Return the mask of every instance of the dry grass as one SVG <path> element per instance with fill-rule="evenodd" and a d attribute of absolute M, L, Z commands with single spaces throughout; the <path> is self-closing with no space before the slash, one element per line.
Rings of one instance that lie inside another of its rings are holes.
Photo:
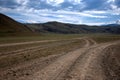
<path fill-rule="evenodd" d="M 114 45 L 110 46 L 103 51 L 105 55 L 104 54 L 102 61 L 103 59 L 103 65 L 104 63 L 103 67 L 105 71 L 105 75 L 107 76 L 109 80 L 119 80 L 120 78 L 120 44 L 116 44 L 118 45 Z"/>
<path fill-rule="evenodd" d="M 0 44 L 13 43 L 23 42 L 34 41 L 47 40 L 55 40 L 68 39 L 77 38 L 83 36 L 82 34 L 42 34 L 39 36 L 28 36 L 14 37 L 0 37 Z"/>
<path fill-rule="evenodd" d="M 7 67 L 11 67 L 9 66 L 20 64 L 18 63 L 23 63 L 23 62 L 32 60 L 38 58 L 47 56 L 53 54 L 57 54 L 66 53 L 70 51 L 74 50 L 81 47 L 84 43 L 84 41 L 80 40 L 71 40 L 67 41 L 66 39 L 66 41 L 62 40 L 64 41 L 59 41 L 55 43 L 52 43 L 49 45 L 50 46 L 42 49 L 39 49 L 35 51 L 25 52 L 18 54 L 18 53 L 10 55 L 10 54 L 3 57 L 1 55 L 0 60 L 0 67 L 1 69 Z"/>
<path fill-rule="evenodd" d="M 56 41 L 52 42 L 44 42 L 40 43 L 42 42 L 38 43 L 26 44 L 19 45 L 7 46 L 0 47 L 0 52 L 4 54 L 4 53 L 8 53 L 14 51 L 25 49 L 30 48 L 41 47 L 46 46 L 52 44 L 56 42 L 57 42 L 59 41 Z M 1 55 L 1 54 L 0 53 L 0 55 Z"/>
<path fill-rule="evenodd" d="M 97 43 L 101 43 L 113 41 L 120 40 L 120 35 L 97 35 L 99 36 L 95 35 L 97 36 L 92 36 L 92 37 Z"/>

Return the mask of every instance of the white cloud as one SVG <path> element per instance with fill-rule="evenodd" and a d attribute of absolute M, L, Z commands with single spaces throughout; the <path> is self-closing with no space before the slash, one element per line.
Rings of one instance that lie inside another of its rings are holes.
<path fill-rule="evenodd" d="M 32 8 L 23 7 L 21 8 L 9 10 L 9 12 L 12 12 L 13 13 L 14 12 L 26 17 L 28 18 L 24 18 L 25 22 L 34 22 L 32 23 L 41 22 L 56 21 L 67 23 L 69 23 L 80 24 L 84 22 L 84 21 L 83 17 L 87 17 L 98 18 L 106 18 L 106 16 L 101 16 L 93 15 L 83 12 L 78 12 L 66 11 L 62 10 L 56 11 L 48 10 L 50 9 L 39 10 Z M 4 9 L 5 12 L 8 12 L 8 11 L 8 9 Z M 17 19 L 18 21 L 20 17 L 18 17 Z"/>
<path fill-rule="evenodd" d="M 112 4 L 110 5 L 112 9 L 111 11 L 109 10 L 113 15 L 120 15 L 120 8 L 117 7 L 117 5 Z"/>
<path fill-rule="evenodd" d="M 104 14 L 108 12 L 104 11 L 99 11 L 95 10 L 91 10 L 89 11 L 84 11 L 84 13 L 93 14 Z"/>
<path fill-rule="evenodd" d="M 67 0 L 70 2 L 74 4 L 80 4 L 82 0 Z"/>
<path fill-rule="evenodd" d="M 85 24 L 93 26 L 96 25 L 102 25 L 107 24 L 103 22 L 99 22 L 95 23 L 91 22 L 92 23 L 83 23 Z"/>
<path fill-rule="evenodd" d="M 117 7 L 117 6 L 113 4 L 110 5 L 110 6 L 113 10 L 118 8 Z"/>
<path fill-rule="evenodd" d="M 110 3 L 114 3 L 116 1 L 114 0 L 109 0 L 106 2 Z"/>
<path fill-rule="evenodd" d="M 17 3 L 23 5 L 27 5 L 29 1 L 30 0 L 16 0 Z"/>
<path fill-rule="evenodd" d="M 66 16 L 70 15 L 69 16 L 73 15 L 71 16 L 79 16 L 80 18 L 80 16 L 84 17 L 88 17 L 99 18 L 105 18 L 108 16 L 100 16 L 93 14 L 92 14 L 85 12 L 77 12 L 73 11 L 75 12 L 62 10 L 54 11 L 48 9 L 38 10 L 37 10 L 33 8 L 29 8 L 23 7 L 24 8 L 20 8 L 16 10 L 26 13 L 29 13 L 27 14 L 31 13 L 40 15 L 45 16 L 55 16 L 56 17 L 60 15 L 62 16 L 62 15 Z M 100 12 L 99 11 L 99 13 L 100 13 Z M 40 13 L 41 13 L 42 14 L 40 14 Z"/>
<path fill-rule="evenodd" d="M 104 18 L 107 16 L 100 16 L 92 15 L 84 13 L 73 12 L 67 11 L 61 11 L 63 10 L 59 11 L 55 11 L 57 12 L 52 11 L 45 9 L 47 10 L 34 10 L 30 13 L 23 14 L 26 16 L 30 18 L 31 19 L 26 20 L 28 23 L 28 21 L 31 22 L 28 20 L 32 19 L 32 21 L 41 22 L 56 21 L 67 23 L 80 24 L 82 24 L 84 21 L 83 17 L 82 19 L 83 16 L 86 17 L 100 18 Z"/>
<path fill-rule="evenodd" d="M 106 18 L 108 16 L 100 16 L 87 13 L 83 12 L 78 12 L 66 11 L 60 10 L 56 12 L 62 14 L 75 15 L 87 17 L 100 18 Z"/>
<path fill-rule="evenodd" d="M 112 5 L 112 10 L 100 11 L 93 10 L 87 11 L 83 11 L 83 13 L 94 15 L 120 15 L 120 8 L 118 8 L 114 5 Z"/>
<path fill-rule="evenodd" d="M 55 6 L 59 5 L 59 4 L 64 2 L 64 0 L 46 0 L 47 3 L 52 5 Z"/>
<path fill-rule="evenodd" d="M 0 12 L 5 12 L 13 10 L 9 8 L 0 7 Z"/>
<path fill-rule="evenodd" d="M 108 3 L 105 3 L 110 5 L 108 5 L 110 9 L 106 10 L 95 10 L 81 11 L 83 12 L 76 11 L 78 10 L 82 10 L 82 9 L 84 10 L 84 7 L 87 6 L 83 0 L 37 0 L 30 3 L 31 0 L 12 0 L 15 1 L 18 6 L 15 8 L 1 7 L 0 8 L 0 12 L 6 13 L 10 13 L 17 14 L 17 15 L 15 18 L 16 19 L 22 21 L 23 21 L 22 18 L 23 18 L 25 22 L 34 22 L 32 23 L 40 22 L 55 21 L 66 22 L 79 24 L 85 22 L 85 21 L 92 22 L 92 21 L 96 22 L 97 20 L 102 22 L 101 20 L 103 19 L 104 20 L 108 18 L 111 18 L 110 22 L 111 20 L 112 22 L 112 16 L 114 21 L 115 20 L 114 16 L 116 17 L 116 21 L 118 19 L 117 15 L 120 15 L 120 7 L 119 9 L 117 5 L 114 4 L 115 0 L 107 0 Z M 45 4 L 46 5 L 50 5 L 49 4 L 53 7 L 53 5 L 55 9 L 58 9 L 57 11 L 52 11 L 52 9 L 48 9 L 47 7 L 44 7 L 46 9 L 43 9 L 42 7 L 45 5 L 43 3 L 43 5 L 40 5 L 40 3 L 42 4 L 41 2 L 44 2 Z M 66 1 L 66 2 L 70 2 L 70 6 L 68 5 L 67 7 L 63 8 L 61 7 L 65 7 L 61 5 L 60 4 Z M 88 24 L 103 24 L 101 23 L 85 23 Z M 41 7 L 42 9 L 37 9 Z M 58 6 L 60 6 L 59 9 L 58 8 Z M 22 16 L 25 16 L 26 18 L 23 17 Z M 36 6 L 37 6 L 39 7 L 36 8 Z M 21 15 L 21 18 L 20 16 L 19 16 L 18 15 Z M 16 15 L 11 15 L 14 16 Z M 76 8 L 75 6 L 76 4 Z M 34 5 L 35 7 L 33 7 Z M 60 9 L 61 8 L 61 11 Z"/>

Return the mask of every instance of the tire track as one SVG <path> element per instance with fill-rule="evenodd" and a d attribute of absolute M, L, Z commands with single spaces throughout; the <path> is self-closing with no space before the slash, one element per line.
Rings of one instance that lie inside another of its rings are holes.
<path fill-rule="evenodd" d="M 104 70 L 105 74 L 108 78 L 105 80 L 120 80 L 120 57 L 119 59 L 120 55 L 119 53 L 120 51 L 120 42 L 119 44 L 113 45 L 112 45 L 108 47 L 103 51 L 104 55 L 103 54 L 102 61 L 103 65 L 102 66 Z"/>
<path fill-rule="evenodd" d="M 109 77 L 105 75 L 105 70 L 103 69 L 104 67 L 102 62 L 103 56 L 107 54 L 104 54 L 104 50 L 109 47 L 109 46 L 118 44 L 119 42 L 119 41 L 111 43 L 112 42 L 98 44 L 93 40 L 89 38 L 83 38 L 86 44 L 81 48 L 74 51 L 72 51 L 68 53 L 49 58 L 49 59 L 51 60 L 47 62 L 47 60 L 48 58 L 44 59 L 43 57 L 43 61 L 38 61 L 41 59 L 37 59 L 37 62 L 30 65 L 33 70 L 34 73 L 28 76 L 19 76 L 18 78 L 14 79 L 6 79 L 9 80 L 41 80 L 110 80 L 107 78 Z M 30 66 L 28 65 L 22 67 L 28 68 Z M 34 72 L 34 69 L 32 68 L 36 68 L 37 65 L 38 70 L 37 68 Z M 108 71 L 110 71 L 109 69 Z M 112 75 L 111 73 L 110 75 Z"/>
<path fill-rule="evenodd" d="M 48 66 L 47 66 L 43 69 L 40 71 L 36 72 L 36 74 L 35 74 L 30 78 L 27 79 L 30 80 L 57 80 L 58 79 L 59 80 L 59 76 L 61 78 L 63 75 L 69 68 L 76 60 L 83 52 L 84 54 L 84 50 L 85 52 L 90 43 L 90 41 L 85 39 L 86 43 L 86 45 L 84 45 L 84 47 L 75 51 L 74 51 L 62 56 L 59 58 L 54 62 Z"/>
<path fill-rule="evenodd" d="M 107 77 L 104 72 L 103 67 L 100 65 L 104 65 L 102 64 L 102 60 L 101 60 L 103 55 L 105 54 L 101 53 L 105 48 L 110 46 L 111 45 L 118 44 L 116 43 L 106 43 L 108 44 L 97 45 L 93 46 L 87 50 L 84 54 L 80 56 L 76 62 L 76 64 L 71 67 L 69 71 L 64 77 L 64 78 L 60 80 L 106 80 L 107 78 Z"/>
<path fill-rule="evenodd" d="M 70 40 L 70 39 L 60 39 L 62 40 L 46 40 L 34 41 L 25 42 L 13 43 L 1 44 L 0 43 L 0 47 L 11 46 L 21 45 L 30 44 L 37 43 L 50 42 L 59 41 L 66 40 Z M 83 37 L 81 38 L 74 38 L 72 39 L 71 40 L 78 39 L 82 39 L 87 37 Z"/>
<path fill-rule="evenodd" d="M 42 45 L 39 46 L 31 47 L 24 49 L 17 50 L 9 52 L 1 53 L 0 54 L 0 58 L 6 57 L 7 56 L 11 56 L 24 53 L 29 53 L 33 52 L 44 49 L 51 47 L 54 47 L 67 44 L 71 43 L 71 41 L 67 41 L 66 43 L 66 41 L 62 43 L 60 42 L 56 42 L 54 43 L 41 46 Z"/>
<path fill-rule="evenodd" d="M 45 40 L 41 41 L 34 41 L 26 42 L 14 43 L 2 44 L 0 44 L 0 47 L 11 46 L 19 45 L 28 44 L 38 43 L 49 42 L 60 41 L 58 40 Z"/>
<path fill-rule="evenodd" d="M 53 60 L 57 60 L 61 57 L 67 54 L 68 53 L 64 53 L 62 54 L 61 52 L 61 55 L 57 55 L 54 57 L 48 58 L 50 59 L 47 58 L 41 61 L 41 58 L 29 61 L 29 62 L 22 63 L 18 65 L 13 65 L 12 68 L 8 66 L 9 67 L 1 70 L 0 69 L 0 73 L 3 73 L 1 74 L 0 75 L 2 79 L 3 80 L 17 80 L 15 79 L 20 80 L 22 80 L 20 79 L 25 80 L 28 74 L 29 76 L 33 74 L 39 69 L 40 70 L 45 67 L 52 64 L 52 63 L 56 61 Z M 21 54 L 27 52 L 25 53 L 33 52 L 35 52 L 33 51 L 37 49 L 31 49 L 31 51 L 29 49 L 28 52 L 26 51 L 22 51 L 13 53 L 6 55 L 0 57 L 5 57 L 10 56 L 8 57 L 12 56 L 11 57 L 15 55 L 15 56 L 19 54 Z M 65 44 L 66 45 L 71 43 L 72 42 L 76 42 L 76 40 L 72 40 L 62 43 L 61 42 L 54 45 L 53 46 L 54 47 L 57 46 L 64 45 Z M 77 39 L 83 41 L 85 40 L 83 39 Z M 50 47 L 53 47 L 52 46 L 47 47 L 49 48 Z M 40 49 L 39 47 L 38 49 Z M 23 78 L 25 79 L 22 79 Z"/>

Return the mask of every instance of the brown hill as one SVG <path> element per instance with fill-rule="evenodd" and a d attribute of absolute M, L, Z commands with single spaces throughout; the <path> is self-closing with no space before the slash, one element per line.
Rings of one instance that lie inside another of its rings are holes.
<path fill-rule="evenodd" d="M 120 25 L 115 26 L 111 25 L 113 26 L 109 25 L 111 26 L 108 25 L 104 26 L 94 26 L 84 25 L 80 25 L 65 23 L 58 22 L 54 21 L 55 22 L 40 23 L 36 23 L 32 24 L 34 23 L 23 24 L 16 21 L 5 15 L 0 13 L 0 36 L 8 36 L 13 35 L 11 36 L 16 35 L 14 36 L 23 35 L 21 36 L 26 35 L 33 35 L 35 34 L 36 36 L 36 32 L 39 36 L 40 33 L 53 33 L 68 34 L 74 34 L 89 33 L 105 33 L 120 34 Z"/>
<path fill-rule="evenodd" d="M 57 22 L 53 21 L 55 22 L 40 23 L 39 23 L 31 24 L 33 23 L 27 24 L 25 24 L 35 32 L 37 32 L 50 33 L 48 32 L 53 33 L 57 33 L 68 34 L 72 34 L 70 33 L 74 34 L 89 33 L 105 33 L 116 34 L 120 34 L 120 25 L 114 26 L 108 26 L 110 25 L 102 26 L 94 26 L 84 25 L 80 25 L 65 23 Z"/>
<path fill-rule="evenodd" d="M 8 34 L 17 35 L 21 35 L 25 33 L 31 33 L 33 32 L 29 29 L 31 28 L 29 28 L 25 25 L 16 21 L 9 17 L 5 15 L 0 13 L 0 35 L 10 35 Z"/>

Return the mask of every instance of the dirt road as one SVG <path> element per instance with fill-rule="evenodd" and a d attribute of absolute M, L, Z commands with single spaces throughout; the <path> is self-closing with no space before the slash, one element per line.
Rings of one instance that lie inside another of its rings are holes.
<path fill-rule="evenodd" d="M 13 43 L 1 44 L 0 43 L 0 47 L 9 46 L 21 45 L 26 44 L 30 44 L 37 43 L 50 42 L 58 41 L 65 40 L 69 40 L 67 39 L 63 39 L 59 40 L 46 40 L 34 41 L 25 42 Z M 76 39 L 81 39 L 86 37 L 81 37 L 83 38 L 73 38 L 73 40 Z"/>
<path fill-rule="evenodd" d="M 2 74 L 1 77 L 3 79 L 0 79 L 1 80 L 120 80 L 120 78 L 119 74 L 116 74 L 115 70 L 118 70 L 119 73 L 119 66 L 120 66 L 118 58 L 115 57 L 116 61 L 115 62 L 117 61 L 117 65 L 115 64 L 117 67 L 117 69 L 111 71 L 111 67 L 110 69 L 108 65 L 106 69 L 106 66 L 107 62 L 102 61 L 107 58 L 106 56 L 108 51 L 106 51 L 106 49 L 114 45 L 115 46 L 119 44 L 120 44 L 120 42 L 119 41 L 111 43 L 107 43 L 97 44 L 94 40 L 86 38 L 87 39 L 82 39 L 85 40 L 85 45 L 81 48 L 74 51 L 72 51 L 68 53 L 58 54 L 54 55 L 50 55 L 50 56 L 39 59 L 34 60 L 23 65 L 19 65 L 7 70 L 3 72 L 3 76 Z M 105 75 L 107 74 L 105 73 L 111 73 L 109 74 Z M 8 72 L 12 72 L 12 74 L 10 73 Z M 116 53 L 117 52 L 113 53 L 116 54 Z M 109 53 L 111 54 L 110 51 Z M 12 71 L 9 71 L 10 70 Z"/>
<path fill-rule="evenodd" d="M 44 40 L 42 41 L 34 41 L 26 42 L 14 43 L 10 43 L 4 44 L 0 44 L 0 47 L 9 46 L 20 45 L 27 44 L 38 43 L 47 42 L 58 41 L 56 40 Z"/>

